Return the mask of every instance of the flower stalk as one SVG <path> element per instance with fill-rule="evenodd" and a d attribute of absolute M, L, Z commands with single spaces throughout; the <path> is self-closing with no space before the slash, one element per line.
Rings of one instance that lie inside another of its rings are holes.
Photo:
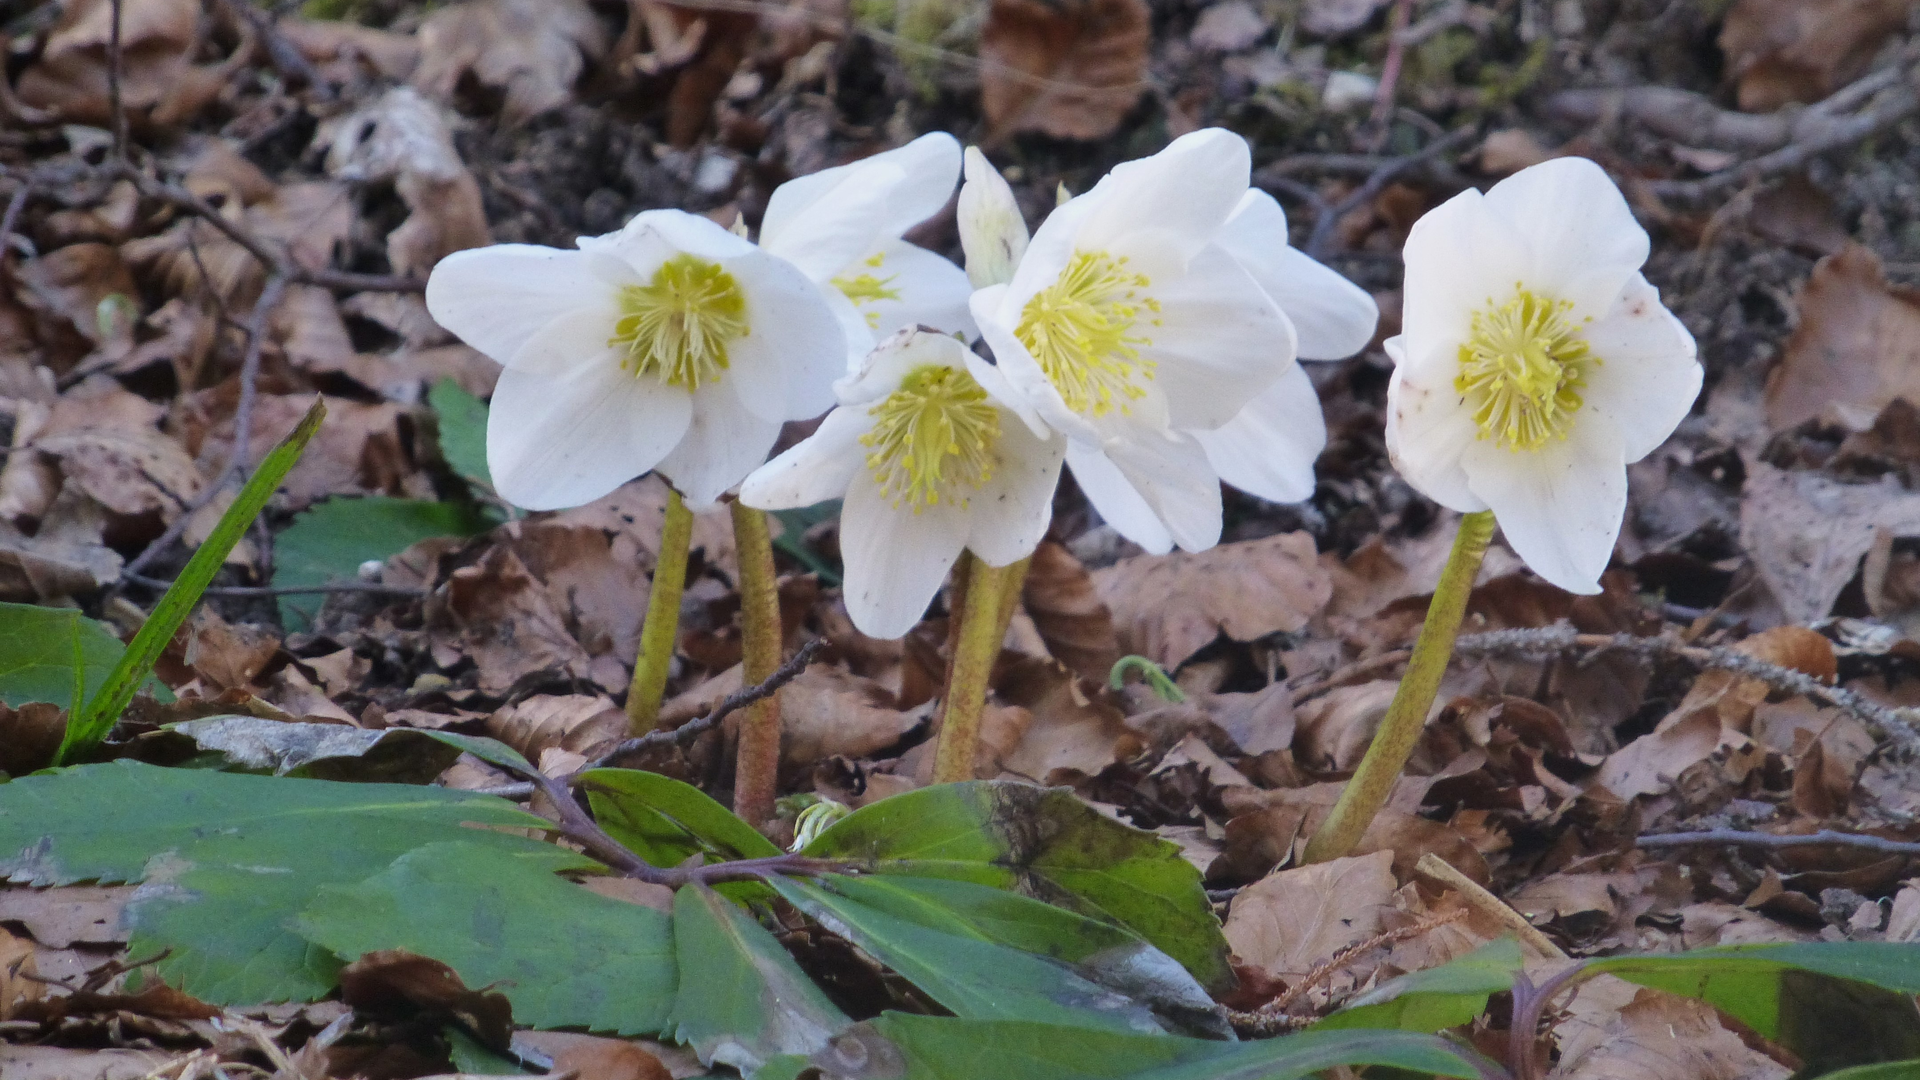
<path fill-rule="evenodd" d="M 1309 864 L 1343 857 L 1356 846 L 1384 802 L 1416 745 L 1452 654 L 1470 593 L 1495 528 L 1495 515 L 1489 510 L 1464 515 L 1410 658 L 1408 668 L 1364 757 L 1333 809 L 1309 841 L 1303 859 Z"/>
<path fill-rule="evenodd" d="M 762 512 L 736 501 L 729 503 L 740 571 L 741 617 L 743 641 L 742 685 L 756 685 L 770 678 L 781 666 L 783 639 L 776 573 L 767 518 Z M 781 737 L 779 697 L 775 694 L 755 703 L 744 712 L 737 745 L 734 812 L 758 828 L 774 818 Z"/>
<path fill-rule="evenodd" d="M 1003 639 L 1001 613 L 1008 584 L 1018 571 L 1018 564 L 995 569 L 971 553 L 967 557 L 965 601 L 960 617 L 960 630 L 949 673 L 942 724 L 936 751 L 933 780 L 936 784 L 973 780 L 982 709 L 988 682 Z"/>
<path fill-rule="evenodd" d="M 639 737 L 655 729 L 676 646 L 680 609 L 686 578 L 693 518 L 678 491 L 669 488 L 658 556 L 650 590 L 640 646 L 626 704 L 631 737 Z"/>

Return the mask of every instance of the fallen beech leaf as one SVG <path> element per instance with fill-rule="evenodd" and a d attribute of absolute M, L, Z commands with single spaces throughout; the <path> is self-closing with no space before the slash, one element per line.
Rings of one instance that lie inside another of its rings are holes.
<path fill-rule="evenodd" d="M 10 1021 L 18 1016 L 23 1005 L 40 1000 L 45 995 L 46 985 L 37 979 L 38 972 L 35 960 L 35 943 L 30 939 L 14 935 L 0 927 L 0 1021 Z"/>
<path fill-rule="evenodd" d="M 230 73 L 248 60 L 250 50 L 240 50 L 220 65 L 195 66 L 193 50 L 211 34 L 201 0 L 128 0 L 119 6 L 121 22 L 121 101 L 131 127 L 138 131 L 150 125 L 170 127 L 190 119 L 218 96 Z M 107 67 L 114 5 L 108 0 L 73 0 L 65 5 L 36 63 L 22 72 L 15 92 L 22 104 L 54 112 L 64 122 L 106 126 L 111 120 Z"/>
<path fill-rule="evenodd" d="M 299 510 L 331 495 L 358 494 L 433 497 L 433 489 L 417 468 L 406 431 L 405 409 L 393 402 L 368 403 L 327 396 L 328 419 L 282 484 L 285 509 Z M 206 470 L 221 467 L 232 452 L 233 412 L 238 393 L 238 379 L 231 379 L 217 387 L 190 396 L 178 407 L 174 422 L 181 441 Z M 256 456 L 286 434 L 313 404 L 310 394 L 259 394 L 252 413 L 250 443 Z"/>
<path fill-rule="evenodd" d="M 1898 396 L 1920 401 L 1920 290 L 1887 283 L 1878 256 L 1862 245 L 1850 242 L 1843 250 L 1820 260 L 1794 299 L 1800 320 L 1783 347 L 1779 362 L 1769 376 L 1765 396 L 1768 423 L 1776 430 L 1794 426 L 1835 406 L 1861 418 L 1855 427 L 1865 428 L 1873 416 Z"/>
<path fill-rule="evenodd" d="M 52 949 L 65 949 L 77 944 L 123 944 L 131 932 L 123 923 L 123 911 L 136 886 L 71 886 L 57 888 L 0 890 L 0 921 L 21 924 L 39 945 Z"/>
<path fill-rule="evenodd" d="M 1304 766 L 1321 771 L 1350 770 L 1358 765 L 1398 688 L 1398 680 L 1376 680 L 1365 683 L 1336 688 L 1322 696 L 1298 706 L 1295 712 L 1294 757 Z"/>
<path fill-rule="evenodd" d="M 282 641 L 281 634 L 264 625 L 229 623 L 210 608 L 202 607 L 195 611 L 187 628 L 183 661 L 196 675 L 216 692 L 247 687 L 278 652 Z"/>
<path fill-rule="evenodd" d="M 1224 926 L 1225 936 L 1239 959 L 1277 977 L 1301 976 L 1341 949 L 1379 934 L 1384 911 L 1390 907 L 1397 885 L 1391 872 L 1392 854 L 1382 851 L 1363 856 L 1346 858 L 1272 873 L 1236 894 Z"/>
<path fill-rule="evenodd" d="M 36 336 L 50 365 L 62 374 L 95 347 L 108 347 L 112 335 L 122 351 L 131 345 L 131 319 L 109 319 L 111 334 L 103 331 L 102 310 L 117 297 L 135 298 L 139 291 L 130 272 L 113 246 L 96 243 L 82 243 L 67 246 L 26 262 L 18 272 L 19 286 L 14 295 L 36 318 Z"/>
<path fill-rule="evenodd" d="M 351 83 L 364 73 L 396 81 L 407 79 L 419 62 L 420 48 L 414 35 L 394 33 L 346 21 L 328 20 L 312 21 L 289 16 L 277 20 L 275 27 L 279 34 L 308 60 L 320 67 L 322 76 L 332 82 Z"/>
<path fill-rule="evenodd" d="M 1514 128 L 1491 132 L 1478 149 L 1478 162 L 1482 171 L 1494 176 L 1506 176 L 1550 159 L 1555 155 L 1543 146 L 1533 134 L 1524 129 Z"/>
<path fill-rule="evenodd" d="M 448 253 L 489 244 L 490 236 L 477 184 L 458 154 L 440 109 L 410 87 L 396 87 L 366 107 L 346 116 L 332 131 L 326 162 L 329 175 L 353 183 L 390 183 L 411 214 L 387 236 L 387 257 L 396 274 L 423 277 Z M 514 8 L 518 6 L 481 3 L 447 8 L 427 21 L 478 8 Z M 545 29 L 565 20 L 566 4 L 551 4 L 552 14 L 537 25 Z M 513 90 L 509 90 L 509 107 L 514 104 Z"/>
<path fill-rule="evenodd" d="M 1728 76 L 1736 82 L 1739 108 L 1751 112 L 1768 112 L 1791 103 L 1816 101 L 1858 77 L 1889 39 L 1906 27 L 1909 0 L 1737 0 L 1725 16 L 1718 42 L 1727 59 Z"/>
<path fill-rule="evenodd" d="M 1035 131 L 1065 139 L 1096 140 L 1110 135 L 1144 92 L 1150 45 L 1150 11 L 1144 0 L 992 0 L 980 38 L 982 100 L 992 142 L 1020 131 Z"/>
<path fill-rule="evenodd" d="M 1171 672 L 1222 633 L 1235 641 L 1250 642 L 1271 633 L 1300 631 L 1331 597 L 1332 583 L 1328 571 L 1318 563 L 1311 535 L 1298 531 L 1251 541 L 1221 544 L 1205 552 L 1132 557 L 1093 573 L 1094 587 L 1113 612 L 1124 648 L 1146 656 Z"/>
<path fill-rule="evenodd" d="M 1077 676 L 1057 661 L 1030 660 L 1006 667 L 995 687 L 1000 700 L 1027 712 L 1029 722 L 1016 733 L 1017 741 L 999 757 L 999 769 L 1044 784 L 1067 782 L 1076 777 L 1093 776 L 1139 747 L 1120 711 L 1103 700 L 1090 696 Z"/>
<path fill-rule="evenodd" d="M 613 49 L 609 65 L 632 76 L 649 77 L 671 74 L 672 84 L 666 95 L 666 139 L 674 148 L 691 148 L 708 125 L 719 97 L 745 57 L 749 41 L 760 22 L 758 13 L 710 9 L 658 0 L 630 0 L 628 27 Z M 786 39 L 757 60 L 778 65 L 802 55 L 814 42 L 818 29 L 804 18 L 804 4 L 768 10 L 774 39 Z M 835 20 L 847 17 L 844 6 L 831 14 L 819 13 Z M 641 52 L 643 35 L 648 51 Z"/>
<path fill-rule="evenodd" d="M 549 749 L 560 748 L 591 757 L 597 756 L 628 735 L 628 723 L 625 713 L 608 698 L 585 695 L 536 695 L 510 705 L 489 716 L 485 723 L 485 733 L 512 747 L 530 760 L 536 760 Z"/>
<path fill-rule="evenodd" d="M 1585 982 L 1566 1008 L 1566 1018 L 1556 1028 L 1562 1059 L 1551 1075 L 1556 1080 L 1784 1080 L 1794 1071 L 1750 1047 L 1721 1023 L 1718 1012 L 1703 1002 L 1633 986 L 1604 975 Z"/>
<path fill-rule="evenodd" d="M 1241 52 L 1253 46 L 1271 27 L 1271 21 L 1244 0 L 1225 0 L 1204 7 L 1189 36 L 1190 43 L 1199 48 L 1222 53 Z"/>
<path fill-rule="evenodd" d="M 446 647 L 450 658 L 471 657 L 478 667 L 479 687 L 490 692 L 508 691 L 519 678 L 537 672 L 562 672 L 585 678 L 591 660 L 576 642 L 523 562 L 509 548 L 497 547 L 487 552 L 477 564 L 454 571 L 443 590 L 429 597 L 425 609 L 428 630 Z"/>
<path fill-rule="evenodd" d="M 1097 684 L 1104 682 L 1121 653 L 1112 613 L 1101 599 L 1091 575 L 1075 556 L 1061 544 L 1045 540 L 1034 551 L 1023 589 L 1022 603 L 1050 654 L 1078 674 Z"/>
<path fill-rule="evenodd" d="M 423 21 L 417 35 L 421 57 L 411 85 L 444 102 L 452 103 L 466 78 L 501 96 L 500 116 L 506 124 L 516 124 L 572 100 L 574 86 L 589 62 L 604 56 L 609 43 L 606 29 L 583 0 L 470 0 L 437 10 Z"/>
<path fill-rule="evenodd" d="M 673 1075 L 659 1057 L 636 1043 L 624 1040 L 560 1031 L 530 1031 L 517 1034 L 514 1042 L 534 1047 L 553 1058 L 550 1073 L 558 1075 L 570 1074 L 594 1080 L 673 1080 Z"/>
<path fill-rule="evenodd" d="M 1882 530 L 1895 537 L 1920 536 L 1920 496 L 1907 491 L 1896 476 L 1889 475 L 1872 484 L 1843 483 L 1819 472 L 1782 470 L 1760 461 L 1750 463 L 1741 506 L 1741 544 L 1790 622 L 1808 623 L 1827 616 Z"/>
<path fill-rule="evenodd" d="M 1717 713 L 1704 710 L 1687 716 L 1661 730 L 1639 737 L 1609 756 L 1591 782 L 1624 800 L 1667 792 L 1684 771 L 1722 752 L 1732 756 L 1751 749 L 1753 743 L 1736 730 L 1725 727 Z"/>
<path fill-rule="evenodd" d="M 852 758 L 871 757 L 899 743 L 902 737 L 922 721 L 917 713 L 903 712 L 892 707 L 893 695 L 877 683 L 831 666 L 812 664 L 783 689 L 781 696 L 782 760 L 787 767 L 805 767 L 839 754 Z"/>
<path fill-rule="evenodd" d="M 0 517 L 0 601 L 48 602 L 91 593 L 119 579 L 123 558 L 102 541 L 108 518 L 103 508 L 80 492 L 77 486 L 62 486 L 59 494 L 45 510 L 33 535 L 28 535 L 6 520 Z"/>

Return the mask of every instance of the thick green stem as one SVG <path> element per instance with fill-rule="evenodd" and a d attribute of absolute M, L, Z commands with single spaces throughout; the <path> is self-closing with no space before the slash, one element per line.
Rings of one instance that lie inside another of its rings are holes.
<path fill-rule="evenodd" d="M 1019 571 L 1019 564 L 994 569 L 969 553 L 966 590 L 959 633 L 950 668 L 934 769 L 934 783 L 973 780 L 981 714 L 988 682 L 1004 636 L 1001 618 L 1007 585 Z"/>
<path fill-rule="evenodd" d="M 1312 864 L 1344 856 L 1357 845 L 1396 781 L 1416 745 L 1450 659 L 1472 586 L 1496 527 L 1491 510 L 1463 516 L 1450 556 L 1432 599 L 1405 674 L 1367 752 L 1334 807 L 1307 845 L 1303 861 Z"/>
<path fill-rule="evenodd" d="M 767 518 L 762 512 L 735 501 L 730 506 L 740 573 L 741 617 L 743 640 L 743 686 L 755 686 L 769 679 L 781 665 L 783 640 L 776 573 Z M 779 696 L 775 693 L 745 709 L 737 743 L 734 811 L 738 816 L 759 828 L 774 818 L 781 736 Z"/>
<path fill-rule="evenodd" d="M 626 704 L 631 734 L 636 738 L 655 729 L 677 642 L 677 630 L 686 575 L 693 518 L 678 492 L 669 488 L 660 545 L 640 645 Z"/>

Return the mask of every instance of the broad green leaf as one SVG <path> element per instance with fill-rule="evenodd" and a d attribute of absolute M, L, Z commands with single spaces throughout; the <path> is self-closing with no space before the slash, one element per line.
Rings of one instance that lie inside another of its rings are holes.
<path fill-rule="evenodd" d="M 66 762 L 104 739 L 140 687 L 148 681 L 154 665 L 222 566 L 234 545 L 253 523 L 321 425 L 327 410 L 319 397 L 297 425 L 263 460 L 161 597 L 96 694 L 83 705 L 74 705 L 56 762 Z"/>
<path fill-rule="evenodd" d="M 333 498 L 317 504 L 296 517 L 292 524 L 275 536 L 275 569 L 273 584 L 279 587 L 307 586 L 354 578 L 360 565 L 370 560 L 385 560 L 417 542 L 437 536 L 469 536 L 484 530 L 494 523 L 478 508 L 469 504 L 383 497 Z M 288 629 L 305 629 L 319 610 L 323 597 L 316 595 L 280 597 L 280 615 Z"/>
<path fill-rule="evenodd" d="M 536 769 L 523 755 L 498 740 L 482 736 L 475 736 L 443 731 L 422 731 L 429 737 L 470 754 L 488 763 L 525 775 L 533 773 Z"/>
<path fill-rule="evenodd" d="M 615 839 L 654 866 L 674 867 L 696 853 L 705 854 L 712 862 L 778 856 L 782 850 L 739 817 L 695 787 L 667 777 L 638 770 L 604 768 L 589 771 L 580 778 L 596 820 Z"/>
<path fill-rule="evenodd" d="M 363 881 L 415 846 L 462 839 L 506 854 L 545 856 L 551 845 L 470 825 L 545 828 L 548 823 L 504 800 L 434 787 L 345 783 L 154 767 L 123 760 L 19 779 L 0 786 L 0 878 L 33 885 L 59 885 L 82 881 L 145 883 L 126 911 L 134 932 L 129 948 L 135 956 L 171 950 L 158 967 L 163 979 L 205 1000 L 233 1004 L 317 998 L 333 987 L 340 962 L 291 931 L 288 920 L 308 905 L 321 886 Z"/>
<path fill-rule="evenodd" d="M 450 378 L 442 378 L 430 388 L 427 395 L 429 404 L 437 415 L 440 451 L 449 465 L 466 480 L 491 487 L 491 480 L 486 451 L 486 433 L 489 411 L 487 406 Z"/>
<path fill-rule="evenodd" d="M 1462 1053 L 1436 1036 L 1407 1032 L 1362 1030 L 1305 1033 L 1248 1043 L 1128 1034 L 1024 1021 L 978 1021 L 888 1013 L 849 1032 L 831 1049 L 813 1059 L 826 1072 L 859 1080 L 879 1080 L 887 1075 L 907 1080 L 1184 1080 L 1292 1080 L 1340 1065 L 1382 1065 L 1447 1077 L 1474 1077 L 1482 1075 Z"/>
<path fill-rule="evenodd" d="M 673 932 L 665 912 L 605 897 L 555 875 L 554 871 L 596 866 L 591 861 L 554 847 L 539 859 L 472 842 L 441 842 L 407 852 L 386 869 L 359 884 L 324 887 L 293 925 L 310 940 L 348 959 L 379 949 L 403 949 L 447 963 L 470 986 L 494 986 L 511 1000 L 516 1021 L 536 1027 L 580 1027 L 623 1034 L 654 1034 L 665 1028 L 676 985 Z"/>
<path fill-rule="evenodd" d="M 1854 1067 L 1824 1074 L 1818 1080 L 1913 1080 L 1920 1077 L 1920 1058 L 1902 1061 L 1884 1062 Z"/>
<path fill-rule="evenodd" d="M 949 932 L 895 916 L 858 900 L 862 882 L 833 874 L 814 883 L 780 879 L 771 882 L 784 898 L 837 934 L 847 938 L 958 1017 L 973 1019 L 1022 1019 L 1127 1032 L 1157 1032 L 1161 1030 L 1149 1008 L 1079 977 L 1064 963 L 1003 946 L 969 934 Z"/>
<path fill-rule="evenodd" d="M 75 686 L 76 639 L 85 697 L 97 693 L 126 649 L 122 642 L 103 625 L 73 610 L 0 602 L 0 703 L 15 707 L 34 702 L 48 702 L 71 709 Z M 143 690 L 169 702 L 173 697 L 159 681 L 149 677 Z"/>
<path fill-rule="evenodd" d="M 680 888 L 674 902 L 674 931 L 681 978 L 669 1028 L 675 1040 L 691 1045 L 704 1063 L 722 1062 L 749 1074 L 780 1054 L 815 1054 L 851 1022 L 802 971 L 773 936 L 744 911 L 708 887 L 696 884 Z"/>
<path fill-rule="evenodd" d="M 404 728 L 369 730 L 344 725 L 281 721 L 251 716 L 228 715 L 169 724 L 167 729 L 193 740 L 200 749 L 219 753 L 238 768 L 282 775 L 295 774 L 316 779 L 368 782 L 427 783 L 451 765 L 460 751 L 433 737 L 436 733 Z"/>
<path fill-rule="evenodd" d="M 1312 1030 L 1319 1031 L 1356 1028 L 1389 1028 L 1414 1031 L 1434 1032 L 1469 1022 L 1483 1012 L 1490 994 L 1511 989 L 1514 972 L 1520 971 L 1523 958 L 1518 941 L 1504 937 L 1441 966 L 1395 978 L 1354 999 L 1347 1006 L 1314 1024 Z"/>
<path fill-rule="evenodd" d="M 984 781 L 927 787 L 873 803 L 828 828 L 805 850 L 806 855 L 846 860 L 872 873 L 954 879 L 1011 890 L 1128 928 L 1180 962 L 1208 989 L 1223 989 L 1233 983 L 1225 939 L 1208 903 L 1198 872 L 1171 842 L 1107 818 L 1063 789 L 1046 789 L 1018 782 Z"/>
<path fill-rule="evenodd" d="M 804 565 L 828 585 L 840 585 L 842 578 L 838 562 L 826 559 L 805 540 L 805 532 L 813 526 L 837 516 L 841 508 L 841 500 L 832 500 L 806 507 L 767 512 L 781 523 L 781 534 L 772 540 L 775 547 Z"/>

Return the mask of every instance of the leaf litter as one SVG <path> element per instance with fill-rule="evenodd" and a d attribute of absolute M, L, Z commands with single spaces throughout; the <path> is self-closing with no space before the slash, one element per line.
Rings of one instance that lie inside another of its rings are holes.
<path fill-rule="evenodd" d="M 1584 153 L 1643 183 L 1636 207 L 1655 232 L 1649 275 L 1700 339 L 1710 387 L 1699 414 L 1635 472 L 1627 525 L 1602 597 L 1566 598 L 1495 550 L 1471 601 L 1467 634 L 1512 635 L 1454 665 L 1409 774 L 1353 859 L 1300 867 L 1298 853 L 1380 719 L 1443 557 L 1450 520 L 1395 479 L 1378 438 L 1388 364 L 1379 349 L 1313 369 L 1331 432 L 1313 499 L 1288 508 L 1229 493 L 1226 544 L 1201 555 L 1140 553 L 1064 493 L 997 668 L 979 775 L 1068 786 L 1102 812 L 1169 837 L 1203 872 L 1239 972 L 1236 1010 L 1282 998 L 1301 1023 L 1498 939 L 1514 912 L 1571 957 L 1794 941 L 1920 941 L 1920 877 L 1904 855 L 1830 842 L 1758 849 L 1736 838 L 1837 832 L 1916 842 L 1920 778 L 1886 719 L 1920 705 L 1920 438 L 1909 358 L 1920 252 L 1914 129 L 1883 73 L 1911 70 L 1901 4 L 1741 2 L 1718 7 L 1417 5 L 1405 31 L 1383 3 L 1306 3 L 1291 23 L 1244 4 L 773 4 L 738 12 L 670 4 L 317 2 L 276 18 L 247 3 L 124 0 L 116 88 L 129 137 L 161 177 L 305 270 L 390 275 L 390 289 L 295 283 L 252 323 L 273 271 L 207 216 L 95 168 L 113 143 L 111 2 L 72 0 L 15 21 L 0 166 L 16 199 L 0 238 L 0 598 L 54 616 L 101 670 L 217 516 L 242 439 L 257 455 L 324 394 L 330 421 L 158 671 L 182 700 L 136 707 L 116 734 L 116 755 L 171 764 L 207 752 L 261 771 L 424 780 L 455 750 L 423 733 L 495 737 L 553 774 L 595 761 L 616 743 L 666 492 L 647 477 L 586 508 L 518 517 L 495 499 L 474 451 L 496 368 L 431 325 L 411 288 L 445 253 L 494 241 L 564 243 L 657 205 L 754 220 L 777 182 L 944 127 L 995 151 L 1030 218 L 1166 134 L 1222 121 L 1250 135 L 1264 181 L 1297 217 L 1295 238 L 1376 294 L 1387 333 L 1397 320 L 1397 249 L 1420 210 L 1549 154 Z M 189 854 L 76 871 L 52 851 L 17 851 L 6 865 L 44 887 L 0 890 L 0 1070 L 11 1076 L 199 1075 L 221 1062 L 294 1076 L 418 1076 L 454 1068 L 448 1028 L 525 1068 L 650 1078 L 706 1069 L 658 1043 L 519 1031 L 443 963 L 374 949 L 338 977 L 347 1002 L 271 1005 L 294 988 L 193 976 L 188 954 L 159 961 L 203 1006 L 145 994 L 124 968 L 176 889 L 232 890 L 242 880 Z M 787 690 L 782 790 L 866 806 L 924 785 L 949 634 L 944 602 L 901 643 L 860 637 L 837 603 L 830 517 L 782 522 L 782 612 L 790 639 L 827 645 Z M 1785 1076 L 1794 1053 L 1708 1006 L 1599 979 L 1581 988 L 1537 1051 L 1554 1076 Z M 737 570 L 725 523 L 699 518 L 666 722 L 686 723 L 740 687 Z M 71 693 L 43 628 L 0 608 L 0 769 L 31 773 Z M 767 937 L 689 888 L 744 966 L 873 975 L 869 956 L 797 923 Z M 723 1031 L 695 1009 L 677 1020 L 711 1064 L 811 1053 L 850 1001 Z M 455 881 L 469 836 L 308 887 L 405 908 L 396 876 Z M 649 754 L 645 767 L 725 799 L 726 728 Z M 1396 49 L 1402 120 L 1386 127 L 1341 110 L 1349 74 L 1373 84 Z M 1188 695 L 1180 705 L 1105 678 L 1127 652 L 1161 663 Z M 1649 90 L 1609 123 L 1572 122 L 1550 95 Z M 442 786 L 509 792 L 517 777 L 468 754 L 441 773 Z M 1490 889 L 1504 913 L 1416 867 L 1426 854 Z M 1869 106 L 1894 121 L 1821 143 L 1825 120 Z M 1411 158 L 1435 126 L 1481 136 L 1451 155 Z M 1074 893 L 1058 868 L 1016 874 L 1048 901 Z M 1562 645 L 1556 628 L 1636 639 L 1634 650 Z M 1721 838 L 1694 846 L 1640 846 L 1639 836 L 1688 830 Z M 502 983 L 520 1026 L 551 1016 Z M 1483 1046 L 1505 1037 L 1494 1012 L 1467 1035 Z M 1702 670 L 1714 649 L 1765 667 Z M 915 239 L 955 249 L 951 216 Z M 1768 151 L 1816 149 L 1732 178 Z M 1681 96 L 1712 128 L 1668 122 Z M 1031 859 L 1049 849 L 1014 831 L 999 838 Z M 622 1020 L 554 1020 L 615 1032 Z"/>

